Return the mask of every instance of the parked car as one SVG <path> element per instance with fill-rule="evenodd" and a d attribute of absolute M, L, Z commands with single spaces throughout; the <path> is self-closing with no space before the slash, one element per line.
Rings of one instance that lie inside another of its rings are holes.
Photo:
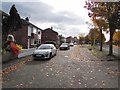
<path fill-rule="evenodd" d="M 59 47 L 58 44 L 54 41 L 47 41 L 43 44 L 53 44 L 57 49 Z"/>
<path fill-rule="evenodd" d="M 56 47 L 52 44 L 41 44 L 33 53 L 33 58 L 36 59 L 49 59 L 56 55 L 57 51 Z"/>
<path fill-rule="evenodd" d="M 56 42 L 52 41 L 47 41 L 43 44 L 53 44 L 56 48 Z"/>
<path fill-rule="evenodd" d="M 74 45 L 77 45 L 77 42 L 75 42 Z"/>
<path fill-rule="evenodd" d="M 66 50 L 70 49 L 69 46 L 69 44 L 67 43 L 63 43 L 61 44 L 59 49 L 62 50 Z"/>
<path fill-rule="evenodd" d="M 69 47 L 69 44 L 67 43 L 63 43 L 60 45 L 68 45 Z"/>
<path fill-rule="evenodd" d="M 74 46 L 74 44 L 72 43 L 68 44 L 71 46 Z"/>

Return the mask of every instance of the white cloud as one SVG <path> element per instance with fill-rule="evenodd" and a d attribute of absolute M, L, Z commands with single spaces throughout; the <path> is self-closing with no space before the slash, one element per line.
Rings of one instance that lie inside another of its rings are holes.
<path fill-rule="evenodd" d="M 70 35 L 75 36 L 80 34 L 81 33 L 85 33 L 87 34 L 89 32 L 88 27 L 86 24 L 87 21 L 88 23 L 90 19 L 89 18 L 87 14 L 88 14 L 87 10 L 84 7 L 84 0 L 34 0 L 33 2 L 29 2 L 24 0 L 21 0 L 24 2 L 18 2 L 15 0 L 15 3 L 11 2 L 2 3 L 3 9 L 5 11 L 8 13 L 10 8 L 12 5 L 12 4 L 15 4 L 18 11 L 23 18 L 28 17 L 29 15 L 30 19 L 30 23 L 31 22 L 36 25 L 43 29 L 53 26 L 53 29 L 59 33 L 65 35 L 63 36 L 68 36 Z M 8 1 L 10 0 L 5 0 Z"/>

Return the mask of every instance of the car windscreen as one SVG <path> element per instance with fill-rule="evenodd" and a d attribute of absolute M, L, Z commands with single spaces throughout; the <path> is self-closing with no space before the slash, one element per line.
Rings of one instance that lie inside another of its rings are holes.
<path fill-rule="evenodd" d="M 39 49 L 50 49 L 52 48 L 48 45 L 41 45 L 41 46 L 37 48 Z"/>
<path fill-rule="evenodd" d="M 62 45 L 59 47 L 68 47 L 68 45 Z"/>
<path fill-rule="evenodd" d="M 62 45 L 68 45 L 68 43 L 62 43 Z"/>

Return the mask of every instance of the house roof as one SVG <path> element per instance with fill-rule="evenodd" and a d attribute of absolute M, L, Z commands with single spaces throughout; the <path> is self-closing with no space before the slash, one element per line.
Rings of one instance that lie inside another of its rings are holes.
<path fill-rule="evenodd" d="M 67 37 L 65 38 L 67 39 L 71 39 L 73 37 L 71 36 Z"/>
<path fill-rule="evenodd" d="M 23 19 L 21 19 L 23 24 L 26 25 L 31 25 L 37 28 L 38 29 L 42 30 L 42 29 L 36 26 L 28 21 L 27 21 Z"/>
<path fill-rule="evenodd" d="M 48 29 L 42 30 L 42 32 L 52 32 L 57 34 L 59 33 L 55 31 L 50 28 L 46 28 Z"/>
<path fill-rule="evenodd" d="M 10 15 L 4 12 L 5 11 L 0 10 L 0 15 L 8 16 Z"/>
<path fill-rule="evenodd" d="M 29 22 L 23 19 L 20 20 L 22 20 L 22 24 L 25 25 L 26 24 L 31 25 L 37 28 L 38 29 L 42 30 L 42 29 Z M 0 15 L 8 16 L 10 15 L 4 12 L 5 11 L 0 10 Z"/>

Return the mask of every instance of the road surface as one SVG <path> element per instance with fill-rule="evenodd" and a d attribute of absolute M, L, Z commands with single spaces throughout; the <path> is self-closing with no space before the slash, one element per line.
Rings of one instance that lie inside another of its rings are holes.
<path fill-rule="evenodd" d="M 60 51 L 59 49 L 56 56 L 49 60 L 34 60 L 33 61 L 32 56 L 24 57 L 26 58 L 16 59 L 17 63 L 13 62 L 9 62 L 4 64 L 3 67 L 3 83 L 2 81 L 3 88 L 118 88 L 118 64 L 117 60 L 115 61 L 100 61 L 97 57 L 93 56 L 89 50 L 85 47 L 79 46 L 73 46 L 75 47 L 71 47 L 70 50 Z"/>

